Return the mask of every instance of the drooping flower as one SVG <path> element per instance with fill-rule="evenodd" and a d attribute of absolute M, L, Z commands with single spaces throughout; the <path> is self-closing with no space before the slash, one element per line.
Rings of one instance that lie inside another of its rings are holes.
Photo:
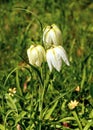
<path fill-rule="evenodd" d="M 52 26 L 47 26 L 44 30 L 43 37 L 43 41 L 46 46 L 50 47 L 52 45 L 61 45 L 62 43 L 62 35 L 60 29 L 54 24 L 50 25 Z"/>
<path fill-rule="evenodd" d="M 28 48 L 27 53 L 29 61 L 30 64 L 40 67 L 45 58 L 45 52 L 44 48 L 40 45 L 34 46 L 35 45 L 31 45 L 29 49 Z"/>
<path fill-rule="evenodd" d="M 62 46 L 54 46 L 54 47 L 47 50 L 46 54 L 46 58 L 50 71 L 52 71 L 53 67 L 59 72 L 61 69 L 62 64 L 62 60 L 69 66 L 70 65 L 67 57 L 66 52 Z"/>
<path fill-rule="evenodd" d="M 73 102 L 72 99 L 70 103 L 68 103 L 68 105 L 69 109 L 73 110 L 78 104 L 79 102 L 75 100 Z"/>

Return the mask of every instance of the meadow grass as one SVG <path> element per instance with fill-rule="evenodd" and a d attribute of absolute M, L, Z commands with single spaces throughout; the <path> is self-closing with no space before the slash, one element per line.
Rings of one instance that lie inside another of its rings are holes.
<path fill-rule="evenodd" d="M 20 2 L 17 0 L 1 0 L 0 3 L 0 55 L 0 93 L 0 130 L 93 130 L 93 66 L 93 20 L 92 16 L 93 8 L 93 2 L 89 0 L 79 0 L 78 2 L 75 0 L 48 0 L 26 0 L 28 1 L 21 0 Z M 43 29 L 45 26 L 55 24 L 61 29 L 62 33 L 62 45 L 65 49 L 67 53 L 70 64 L 69 68 L 63 62 L 61 72 L 57 72 L 54 68 L 51 73 L 46 62 L 43 63 L 41 67 L 37 67 L 33 66 L 28 63 L 27 50 L 32 44 L 38 44 L 43 45 L 42 38 Z M 69 107 L 69 103 L 76 100 L 78 102 L 77 106 L 71 110 Z"/>

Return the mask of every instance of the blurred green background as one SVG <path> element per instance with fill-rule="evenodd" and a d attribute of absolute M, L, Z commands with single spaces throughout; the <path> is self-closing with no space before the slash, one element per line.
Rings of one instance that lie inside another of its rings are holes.
<path fill-rule="evenodd" d="M 62 43 L 67 52 L 71 62 L 74 57 L 78 64 L 80 63 L 82 58 L 84 59 L 86 57 L 93 51 L 93 0 L 41 0 L 0 0 L 0 79 L 2 80 L 5 75 L 18 64 L 20 64 L 21 60 L 19 55 L 23 56 L 23 57 L 27 58 L 26 53 L 26 49 L 33 43 L 40 42 L 42 37 L 41 29 L 40 24 L 37 19 L 39 19 L 42 24 L 42 27 L 53 24 L 54 23 L 58 25 L 62 32 L 62 35 L 63 39 Z M 31 11 L 33 14 L 24 10 L 21 9 L 25 9 Z"/>
<path fill-rule="evenodd" d="M 58 105 L 56 104 L 51 117 L 52 117 L 57 124 L 56 120 L 63 119 L 69 116 L 73 116 L 68 108 L 67 104 L 72 100 L 79 100 L 79 107 L 78 105 L 76 111 L 78 114 L 78 116 L 83 127 L 82 129 L 87 126 L 88 123 L 93 122 L 93 0 L 32 0 L 0 0 L 0 89 L 1 87 L 0 96 L 0 118 L 1 126 L 8 125 L 7 120 L 8 119 L 7 114 L 9 110 L 12 111 L 12 109 L 16 107 L 18 114 L 15 119 L 16 114 L 10 115 L 15 121 L 19 118 L 20 123 L 23 123 L 24 127 L 29 129 L 32 124 L 33 120 L 36 122 L 40 123 L 38 120 L 38 110 L 36 110 L 38 106 L 38 87 L 40 84 L 37 79 L 38 76 L 34 74 L 31 70 L 31 77 L 29 72 L 20 67 L 19 71 L 16 68 L 20 66 L 24 67 L 24 60 L 20 57 L 23 57 L 26 61 L 28 60 L 27 55 L 27 48 L 32 44 L 42 44 L 42 29 L 48 25 L 55 24 L 61 29 L 62 33 L 62 45 L 65 49 L 67 53 L 68 58 L 70 62 L 70 67 L 68 67 L 63 63 L 61 72 L 59 73 L 54 70 L 53 71 L 49 78 L 48 85 L 48 89 L 44 96 L 44 108 L 48 107 L 46 106 L 58 100 Z M 13 87 L 17 88 L 17 92 L 14 97 L 10 98 L 10 100 L 6 98 L 6 94 L 9 98 L 8 92 L 9 94 L 9 88 L 13 88 Z M 45 129 L 49 128 L 45 125 L 49 125 L 53 126 L 51 122 L 51 118 L 48 120 L 41 120 Z M 71 129 L 77 127 L 78 122 L 73 123 L 73 119 L 69 125 L 72 125 Z M 75 89 L 77 86 L 81 88 L 79 92 L 75 92 Z M 34 106 L 32 106 L 31 112 L 29 109 L 32 102 L 34 101 Z M 31 120 L 30 116 L 34 116 L 30 112 L 35 113 L 34 117 Z M 52 104 L 51 107 L 49 105 L 48 111 L 52 109 Z M 43 67 L 42 73 L 46 71 Z M 91 129 L 93 129 L 93 124 L 91 124 Z M 62 127 L 62 122 L 60 122 L 60 126 Z M 33 91 L 33 96 L 30 95 Z M 9 126 L 9 129 L 14 127 Z M 45 81 L 43 74 L 42 77 Z M 25 92 L 25 86 L 27 90 Z M 23 115 L 20 115 L 22 111 Z M 48 76 L 49 71 L 47 71 Z M 29 79 L 30 76 L 32 79 Z M 60 99 L 60 95 L 62 96 Z M 33 101 L 32 98 L 35 100 Z M 14 123 L 17 124 L 18 122 Z"/>

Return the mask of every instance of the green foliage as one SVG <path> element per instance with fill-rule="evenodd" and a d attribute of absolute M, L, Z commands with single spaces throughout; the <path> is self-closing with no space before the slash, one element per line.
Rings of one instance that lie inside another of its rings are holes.
<path fill-rule="evenodd" d="M 0 96 L 0 130 L 19 130 L 18 126 L 23 130 L 72 130 L 89 130 L 93 129 L 93 59 L 93 17 L 92 19 L 93 11 L 93 2 L 90 0 L 83 1 L 85 0 L 69 0 L 26 0 L 28 1 L 21 0 L 19 3 L 19 0 L 1 0 L 0 3 L 0 67 L 0 89 L 1 87 Z M 46 63 L 42 64 L 42 68 L 37 68 L 33 66 L 28 64 L 28 61 L 26 52 L 28 47 L 33 44 L 42 44 L 42 30 L 46 25 L 50 25 L 54 23 L 58 25 L 62 32 L 62 45 L 65 49 L 67 53 L 70 63 L 70 67 L 68 67 L 63 63 L 61 72 L 60 73 L 55 70 L 50 74 L 49 69 Z M 79 102 L 77 106 L 73 111 L 68 108 L 68 103 L 72 100 L 76 100 Z M 16 87 L 16 93 L 13 93 L 13 96 L 9 95 L 9 88 L 13 88 Z M 76 88 L 79 86 L 80 90 L 76 92 Z"/>

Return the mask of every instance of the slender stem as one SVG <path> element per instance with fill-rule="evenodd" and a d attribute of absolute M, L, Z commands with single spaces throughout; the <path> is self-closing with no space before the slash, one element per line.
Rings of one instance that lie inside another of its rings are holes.
<path fill-rule="evenodd" d="M 93 125 L 93 121 L 89 122 L 88 122 L 86 126 L 85 126 L 83 130 L 88 130 L 90 126 L 92 126 Z"/>
<path fill-rule="evenodd" d="M 81 86 L 81 91 L 83 88 L 83 86 L 85 82 L 86 76 L 86 66 L 84 66 L 82 77 Z"/>
<path fill-rule="evenodd" d="M 66 117 L 62 119 L 61 118 L 58 122 L 57 120 L 58 123 L 61 122 L 73 120 L 75 120 L 75 118 L 73 117 Z"/>
<path fill-rule="evenodd" d="M 44 97 L 46 88 L 49 78 L 49 74 L 47 72 L 48 76 L 47 74 L 46 79 L 43 78 L 43 72 L 41 67 L 41 78 L 40 79 L 44 80 L 42 81 L 44 82 L 40 81 L 41 85 L 39 87 L 39 107 L 40 115 L 40 119 L 39 130 L 41 130 L 41 121 L 43 117 L 42 110 L 43 109 Z M 45 69 L 46 69 L 45 65 L 44 68 Z"/>
<path fill-rule="evenodd" d="M 16 71 L 16 82 L 17 88 L 19 92 L 19 93 L 22 97 L 22 92 L 20 87 L 18 75 L 18 68 Z"/>
<path fill-rule="evenodd" d="M 72 113 L 74 117 L 77 122 L 80 129 L 81 130 L 83 130 L 82 126 L 80 122 L 76 112 L 74 110 Z"/>
<path fill-rule="evenodd" d="M 39 113 L 40 111 L 39 120 L 40 120 L 39 125 L 39 130 L 41 130 L 41 126 L 42 114 L 42 108 L 43 104 L 42 97 L 42 90 L 43 88 L 41 84 L 39 87 Z"/>
<path fill-rule="evenodd" d="M 19 67 L 17 67 L 13 69 L 8 75 L 4 83 L 4 88 L 8 80 L 12 73 L 16 71 L 18 68 Z"/>
<path fill-rule="evenodd" d="M 43 104 L 43 95 L 44 87 L 43 89 L 44 84 L 43 86 L 44 82 L 42 80 L 42 67 L 39 75 L 40 84 L 39 87 L 39 113 L 40 111 L 39 120 L 40 118 L 39 126 L 39 130 L 41 130 L 42 126 L 41 122 L 42 118 L 42 114 Z"/>
<path fill-rule="evenodd" d="M 24 8 L 18 7 L 14 8 L 16 9 L 20 9 L 18 10 L 24 11 L 31 14 L 32 15 L 36 18 L 40 25 L 41 29 L 41 35 L 43 31 L 43 26 L 40 20 L 36 14 L 29 10 Z"/>

